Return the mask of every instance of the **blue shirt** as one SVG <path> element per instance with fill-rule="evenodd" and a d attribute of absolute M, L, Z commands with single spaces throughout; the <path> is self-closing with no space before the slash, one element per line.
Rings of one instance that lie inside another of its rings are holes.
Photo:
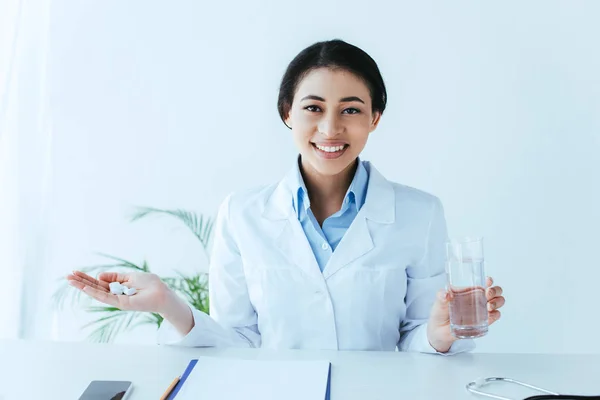
<path fill-rule="evenodd" d="M 343 201 L 341 209 L 326 219 L 321 228 L 310 207 L 310 202 L 305 184 L 297 162 L 297 169 L 294 196 L 294 209 L 322 272 L 340 241 L 358 213 L 364 203 L 368 184 L 368 172 L 359 158 L 355 174 Z"/>

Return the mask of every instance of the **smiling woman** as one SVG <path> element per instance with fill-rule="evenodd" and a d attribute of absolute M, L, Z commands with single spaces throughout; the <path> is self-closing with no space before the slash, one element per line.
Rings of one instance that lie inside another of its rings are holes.
<path fill-rule="evenodd" d="M 365 85 L 365 79 L 338 67 L 333 66 L 312 69 L 307 73 L 295 77 L 299 82 L 295 86 L 295 93 L 289 107 L 286 99 L 280 108 L 287 126 L 292 129 L 294 141 L 300 153 L 302 172 L 305 176 L 308 192 L 323 199 L 314 204 L 312 210 L 320 224 L 328 216 L 339 210 L 339 205 L 356 170 L 358 157 L 364 148 L 370 133 L 375 130 L 386 103 L 375 106 L 372 101 L 369 86 L 379 86 L 385 92 L 382 79 L 378 84 Z M 327 184 L 313 184 L 313 182 L 329 180 Z M 283 99 L 289 97 L 284 94 Z"/>
<path fill-rule="evenodd" d="M 302 155 L 304 172 L 310 174 L 338 175 L 346 167 L 356 168 L 352 161 L 356 159 L 366 144 L 368 136 L 376 128 L 380 118 L 386 107 L 387 97 L 386 87 L 377 65 L 371 57 L 359 48 L 338 40 L 317 44 L 309 47 L 297 55 L 287 68 L 282 80 L 278 102 L 278 109 L 281 119 L 293 131 L 295 143 Z"/>
<path fill-rule="evenodd" d="M 356 350 L 396 350 L 451 354 L 472 349 L 473 340 L 455 338 L 451 333 L 444 271 L 445 247 L 447 232 L 443 208 L 439 199 L 422 191 L 389 181 L 369 162 L 359 159 L 371 133 L 376 129 L 386 107 L 387 93 L 383 79 L 374 60 L 358 47 L 340 40 L 318 42 L 299 53 L 289 65 L 281 82 L 278 106 L 279 116 L 290 130 L 299 154 L 289 172 L 277 183 L 227 195 L 218 212 L 210 267 L 210 313 L 206 314 L 182 302 L 157 277 L 142 273 L 109 276 L 120 282 L 137 282 L 138 294 L 132 299 L 110 293 L 107 288 L 110 280 L 100 281 L 80 273 L 70 276 L 72 285 L 98 300 L 114 306 L 160 313 L 165 321 L 159 329 L 159 343 L 189 346 L 246 346 L 257 347 Z M 486 292 L 490 323 L 498 321 L 504 301 L 501 288 L 488 278 Z"/>

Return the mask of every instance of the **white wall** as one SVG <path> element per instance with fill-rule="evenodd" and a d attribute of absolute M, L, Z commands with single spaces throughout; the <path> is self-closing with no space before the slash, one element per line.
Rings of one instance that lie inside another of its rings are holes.
<path fill-rule="evenodd" d="M 172 268 L 204 268 L 201 250 L 186 232 L 163 220 L 129 223 L 126 218 L 134 205 L 189 209 L 213 215 L 221 199 L 230 191 L 279 179 L 292 164 L 296 154 L 289 134 L 276 113 L 277 84 L 286 66 L 299 50 L 319 40 L 340 37 L 363 48 L 377 60 L 389 88 L 389 108 L 363 154 L 389 178 L 433 193 L 443 198 L 451 234 L 485 235 L 489 273 L 504 287 L 507 300 L 501 321 L 479 342 L 478 352 L 600 352 L 597 283 L 600 279 L 597 245 L 600 240 L 600 102 L 599 3 L 594 1 L 424 2 L 395 1 L 295 2 L 132 2 L 104 1 L 55 1 L 52 6 L 48 80 L 53 127 L 52 188 L 45 262 L 39 269 L 45 283 L 40 292 L 36 336 L 47 337 L 52 329 L 47 297 L 54 290 L 56 278 L 77 267 L 100 261 L 92 252 L 105 252 L 140 262 L 145 256 L 160 274 Z M 57 337 L 66 341 L 82 337 L 73 318 L 65 313 L 58 322 Z M 145 338 L 130 340 L 153 341 L 152 330 L 144 330 Z"/>

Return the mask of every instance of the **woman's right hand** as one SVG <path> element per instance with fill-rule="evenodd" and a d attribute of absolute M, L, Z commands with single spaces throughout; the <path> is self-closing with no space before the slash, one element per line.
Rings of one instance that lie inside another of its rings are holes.
<path fill-rule="evenodd" d="M 194 318 L 190 307 L 155 274 L 142 272 L 125 273 L 105 272 L 98 274 L 98 280 L 80 271 L 75 271 L 67 276 L 70 285 L 82 291 L 91 297 L 101 302 L 123 310 L 159 313 L 163 318 L 167 320 L 184 336 L 188 334 L 194 326 Z M 126 295 L 116 295 L 111 293 L 108 284 L 112 282 L 118 282 L 130 288 L 136 288 L 136 293 L 130 296 Z"/>
<path fill-rule="evenodd" d="M 72 286 L 82 291 L 91 297 L 105 304 L 124 310 L 162 313 L 169 307 L 168 303 L 172 296 L 172 292 L 162 280 L 156 275 L 151 273 L 139 272 L 126 273 L 106 272 L 100 273 L 96 279 L 80 271 L 75 271 L 67 276 L 68 283 Z M 130 296 L 126 295 L 115 295 L 110 292 L 109 285 L 112 282 L 118 282 L 130 288 L 136 288 L 136 293 Z"/>

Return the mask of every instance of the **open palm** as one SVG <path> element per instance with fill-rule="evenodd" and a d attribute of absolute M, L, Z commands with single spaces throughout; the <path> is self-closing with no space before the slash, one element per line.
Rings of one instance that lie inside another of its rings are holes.
<path fill-rule="evenodd" d="M 122 310 L 150 312 L 160 312 L 165 301 L 169 289 L 156 274 L 141 272 L 124 273 L 108 272 L 100 273 L 96 279 L 80 271 L 76 271 L 68 275 L 67 279 L 70 285 L 82 291 L 91 297 L 101 302 Z M 109 283 L 118 282 L 130 288 L 136 288 L 137 292 L 133 296 L 121 295 L 110 294 Z"/>

